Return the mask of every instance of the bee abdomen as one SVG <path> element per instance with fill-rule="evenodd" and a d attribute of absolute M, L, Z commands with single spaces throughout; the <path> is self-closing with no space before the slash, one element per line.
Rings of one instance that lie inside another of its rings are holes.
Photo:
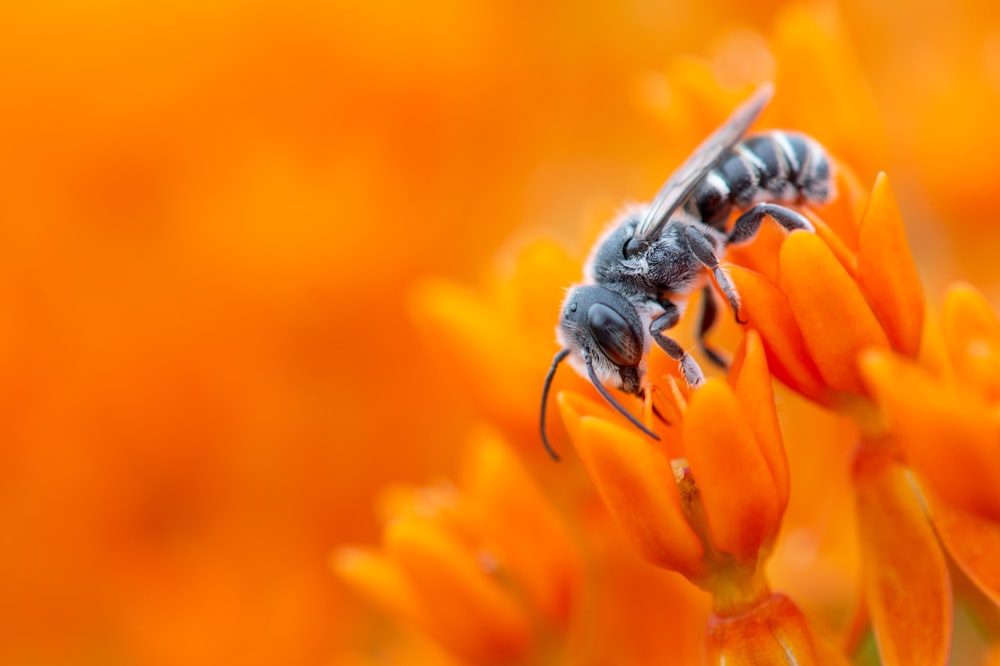
<path fill-rule="evenodd" d="M 737 144 L 718 166 L 708 173 L 696 189 L 691 200 L 701 220 L 707 224 L 718 227 L 724 223 L 733 207 L 744 208 L 761 201 L 772 201 L 778 203 L 826 203 L 833 196 L 833 178 L 830 160 L 825 150 L 818 142 L 804 134 L 774 130 L 747 138 Z"/>

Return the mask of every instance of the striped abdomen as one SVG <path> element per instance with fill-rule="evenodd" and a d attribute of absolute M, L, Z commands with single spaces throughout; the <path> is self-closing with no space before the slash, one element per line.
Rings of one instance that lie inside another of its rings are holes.
<path fill-rule="evenodd" d="M 812 138 L 803 134 L 774 130 L 749 137 L 737 144 L 718 166 L 708 173 L 694 191 L 685 208 L 705 223 L 721 229 L 733 208 L 744 209 L 755 203 L 763 201 L 779 203 L 825 203 L 834 196 L 833 175 L 830 160 L 824 148 Z"/>

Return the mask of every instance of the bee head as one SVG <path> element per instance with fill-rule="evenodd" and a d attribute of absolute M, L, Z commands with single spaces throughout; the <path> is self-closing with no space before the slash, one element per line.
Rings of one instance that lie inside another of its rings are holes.
<path fill-rule="evenodd" d="M 557 338 L 564 347 L 572 350 L 571 364 L 584 376 L 588 357 L 600 382 L 633 394 L 639 393 L 639 369 L 644 357 L 644 337 L 641 321 L 634 305 L 621 295 L 600 285 L 587 285 L 574 288 L 568 293 L 563 305 L 557 330 Z"/>
<path fill-rule="evenodd" d="M 573 288 L 567 295 L 563 305 L 556 337 L 563 347 L 554 359 L 544 384 L 540 422 L 543 441 L 553 459 L 559 460 L 549 445 L 545 430 L 545 416 L 548 394 L 554 374 L 559 363 L 569 356 L 571 365 L 582 375 L 587 377 L 607 401 L 634 424 L 653 438 L 658 438 L 635 418 L 606 390 L 604 383 L 638 396 L 642 391 L 641 379 L 644 371 L 645 339 L 641 319 L 634 305 L 621 295 L 600 285 L 586 285 Z"/>

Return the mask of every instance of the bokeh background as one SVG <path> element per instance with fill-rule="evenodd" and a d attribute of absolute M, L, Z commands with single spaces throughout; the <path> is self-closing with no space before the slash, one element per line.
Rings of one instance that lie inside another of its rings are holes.
<path fill-rule="evenodd" d="M 330 576 L 326 560 L 333 545 L 376 540 L 373 496 L 387 480 L 421 481 L 448 473 L 474 414 L 452 373 L 428 354 L 407 313 L 409 287 L 424 276 L 439 276 L 476 286 L 525 240 L 547 235 L 568 240 L 592 211 L 652 194 L 668 169 L 698 141 L 664 125 L 658 110 L 672 103 L 669 71 L 679 53 L 700 57 L 728 86 L 739 87 L 775 69 L 769 40 L 790 40 L 788 16 L 806 10 L 847 49 L 837 53 L 859 96 L 847 100 L 817 84 L 812 111 L 818 135 L 828 114 L 855 112 L 880 128 L 867 147 L 847 156 L 865 184 L 882 168 L 893 180 L 932 303 L 950 279 L 970 279 L 997 304 L 1000 294 L 997 160 L 1000 156 L 1000 11 L 993 2 L 844 2 L 804 6 L 725 0 L 518 3 L 499 0 L 432 0 L 416 2 L 34 0 L 0 8 L 0 664 L 331 664 L 369 638 L 373 615 Z"/>

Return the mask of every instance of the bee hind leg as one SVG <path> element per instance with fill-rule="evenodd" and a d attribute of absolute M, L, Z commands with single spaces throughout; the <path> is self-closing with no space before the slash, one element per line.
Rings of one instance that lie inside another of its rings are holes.
<path fill-rule="evenodd" d="M 765 217 L 770 217 L 788 231 L 801 229 L 813 232 L 815 227 L 801 214 L 781 205 L 766 202 L 757 204 L 743 213 L 736 221 L 726 240 L 726 245 L 741 243 L 751 240 L 757 233 Z"/>

